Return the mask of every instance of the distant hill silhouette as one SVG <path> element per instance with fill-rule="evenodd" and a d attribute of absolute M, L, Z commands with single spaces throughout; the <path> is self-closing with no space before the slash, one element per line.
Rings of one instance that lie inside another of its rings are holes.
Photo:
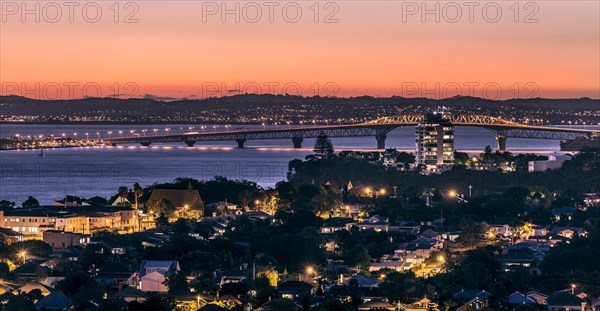
<path fill-rule="evenodd" d="M 438 100 L 426 98 L 407 98 L 395 96 L 384 98 L 366 96 L 342 98 L 320 97 L 305 97 L 285 95 L 253 94 L 244 94 L 218 98 L 196 99 L 186 99 L 170 101 L 160 101 L 147 99 L 90 98 L 67 100 L 39 100 L 16 96 L 0 96 L 0 114 L 4 116 L 19 115 L 58 116 L 130 116 L 139 118 L 181 115 L 213 116 L 230 114 L 237 117 L 244 113 L 251 115 L 258 114 L 269 116 L 274 114 L 294 116 L 325 115 L 329 117 L 340 117 L 355 113 L 375 115 L 383 115 L 432 109 L 439 106 L 468 109 L 474 108 L 492 112 L 500 107 L 509 108 L 514 111 L 563 110 L 561 111 L 600 110 L 600 100 L 587 98 L 573 99 L 547 99 L 543 98 L 495 100 L 474 97 L 460 96 Z"/>

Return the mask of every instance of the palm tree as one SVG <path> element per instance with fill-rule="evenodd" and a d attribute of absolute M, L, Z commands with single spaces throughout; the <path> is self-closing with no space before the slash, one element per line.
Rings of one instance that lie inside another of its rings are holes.
<path fill-rule="evenodd" d="M 134 195 L 135 199 L 135 205 L 136 209 L 139 209 L 139 199 L 144 193 L 143 189 L 140 185 L 140 184 L 136 182 L 133 186 Z"/>
<path fill-rule="evenodd" d="M 120 200 L 120 205 L 124 205 L 124 199 L 127 197 L 128 193 L 128 188 L 125 186 L 120 186 L 118 190 L 117 195 L 119 196 Z"/>

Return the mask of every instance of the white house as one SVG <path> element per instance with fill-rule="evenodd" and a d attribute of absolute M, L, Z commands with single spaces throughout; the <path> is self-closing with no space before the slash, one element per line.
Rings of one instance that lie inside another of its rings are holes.
<path fill-rule="evenodd" d="M 166 293 L 169 287 L 162 283 L 164 283 L 166 279 L 171 273 L 175 273 L 180 270 L 179 261 L 142 261 L 139 272 L 136 272 L 130 279 L 129 283 L 138 287 L 138 289 L 144 292 L 155 292 Z"/>

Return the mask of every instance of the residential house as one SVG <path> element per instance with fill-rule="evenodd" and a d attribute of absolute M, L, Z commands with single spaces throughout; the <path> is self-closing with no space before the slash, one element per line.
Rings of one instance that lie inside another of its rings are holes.
<path fill-rule="evenodd" d="M 106 265 L 97 273 L 96 277 L 96 281 L 100 284 L 107 286 L 113 286 L 122 283 L 126 282 L 131 276 L 133 272 L 131 268 L 121 263 L 115 262 L 111 262 Z"/>
<path fill-rule="evenodd" d="M 314 286 L 306 282 L 300 281 L 286 281 L 278 284 L 277 291 L 282 299 L 295 299 L 305 295 L 314 293 Z"/>
<path fill-rule="evenodd" d="M 358 275 L 352 276 L 352 277 L 342 281 L 339 285 L 350 285 L 350 283 L 355 279 L 358 284 L 358 288 L 374 289 L 378 287 L 378 282 L 359 274 Z"/>
<path fill-rule="evenodd" d="M 1 228 L 0 226 L 0 237 L 2 237 L 7 241 L 10 243 L 21 242 L 25 239 L 23 239 L 23 234 L 9 228 Z"/>
<path fill-rule="evenodd" d="M 535 256 L 534 251 L 528 248 L 522 248 L 520 249 L 509 249 L 504 253 L 497 256 L 497 259 L 501 265 L 501 266 L 504 271 L 512 271 L 516 267 L 521 267 L 529 270 L 532 275 L 537 276 L 541 273 L 537 267 L 538 262 L 538 258 Z"/>
<path fill-rule="evenodd" d="M 400 261 L 385 261 L 373 263 L 370 264 L 369 269 L 370 272 L 382 270 L 383 269 L 396 271 L 401 272 L 409 270 L 415 266 L 410 262 L 402 260 L 398 260 Z"/>
<path fill-rule="evenodd" d="M 555 220 L 555 221 L 566 220 L 571 220 L 574 213 L 575 213 L 576 209 L 570 206 L 563 206 L 565 207 L 558 208 L 552 211 L 552 214 Z"/>
<path fill-rule="evenodd" d="M 73 308 L 73 304 L 71 300 L 60 291 L 55 291 L 36 302 L 34 305 L 35 309 L 41 311 L 58 311 L 69 310 Z"/>
<path fill-rule="evenodd" d="M 48 267 L 42 266 L 34 261 L 29 261 L 24 264 L 14 269 L 12 272 L 17 278 L 26 279 L 34 279 L 40 276 L 44 275 L 48 275 L 52 272 Z"/>
<path fill-rule="evenodd" d="M 585 310 L 586 305 L 585 301 L 581 298 L 566 292 L 563 292 L 556 294 L 551 297 L 547 300 L 547 305 L 548 311 L 581 311 Z"/>
<path fill-rule="evenodd" d="M 536 304 L 542 305 L 546 305 L 549 297 L 548 295 L 541 293 L 537 291 L 529 291 L 526 296 L 532 299 L 536 302 Z"/>
<path fill-rule="evenodd" d="M 354 223 L 354 220 L 350 218 L 334 217 L 330 218 L 329 218 L 324 221 L 322 227 L 321 225 L 320 231 L 322 234 L 326 234 L 333 233 L 340 230 L 344 230 L 348 224 Z"/>
<path fill-rule="evenodd" d="M 238 205 L 231 203 L 229 203 L 226 199 L 225 201 L 221 201 L 212 203 L 206 205 L 206 209 L 210 210 L 215 211 L 220 214 L 224 214 L 232 212 L 235 212 L 239 207 Z"/>
<path fill-rule="evenodd" d="M 147 292 L 158 292 L 165 293 L 168 291 L 168 287 L 164 283 L 166 279 L 170 274 L 175 273 L 180 270 L 179 263 L 178 261 L 142 261 L 139 272 L 135 273 L 129 278 L 128 283 L 131 286 L 135 286 L 142 291 Z"/>
<path fill-rule="evenodd" d="M 43 297 L 47 296 L 52 293 L 53 289 L 51 287 L 38 282 L 29 282 L 12 292 L 15 294 L 24 293 L 28 293 L 32 291 L 33 290 L 40 290 L 40 291 Z"/>
<path fill-rule="evenodd" d="M 400 304 L 401 308 L 401 310 L 408 311 L 434 311 L 439 310 L 438 308 L 438 304 L 425 297 L 425 298 L 420 299 L 408 304 Z"/>
<path fill-rule="evenodd" d="M 384 300 L 372 300 L 359 305 L 358 308 L 359 311 L 380 310 L 389 310 L 391 311 L 396 310 L 396 307 L 388 302 Z"/>
<path fill-rule="evenodd" d="M 571 239 L 575 237 L 587 237 L 587 232 L 584 228 L 578 227 L 555 227 L 551 229 L 550 235 L 556 235 L 564 237 L 568 239 Z"/>
<path fill-rule="evenodd" d="M 54 248 L 63 249 L 73 246 L 80 245 L 85 245 L 89 244 L 90 240 L 90 235 L 81 233 L 60 231 L 54 230 L 48 230 L 43 232 L 43 241 L 48 244 Z"/>
<path fill-rule="evenodd" d="M 351 223 L 347 225 L 348 231 L 352 226 L 356 226 L 360 231 L 367 230 L 373 230 L 377 232 L 387 232 L 389 225 L 389 220 L 387 217 L 383 217 L 376 215 L 371 217 L 364 221 L 356 223 Z"/>
<path fill-rule="evenodd" d="M 509 304 L 514 306 L 518 305 L 529 304 L 531 305 L 536 304 L 536 300 L 528 296 L 517 291 L 508 296 L 508 300 L 507 298 Z"/>

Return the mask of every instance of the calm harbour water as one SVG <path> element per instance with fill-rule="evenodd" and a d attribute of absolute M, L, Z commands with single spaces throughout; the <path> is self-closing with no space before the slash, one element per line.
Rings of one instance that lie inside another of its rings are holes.
<path fill-rule="evenodd" d="M 235 142 L 200 143 L 189 149 L 183 143 L 153 144 L 148 148 L 137 145 L 126 145 L 110 147 L 54 149 L 45 150 L 46 156 L 41 157 L 38 150 L 0 151 L 0 199 L 14 201 L 19 205 L 31 194 L 44 204 L 63 198 L 65 194 L 87 197 L 98 196 L 111 197 L 122 184 L 130 187 L 136 182 L 146 185 L 158 182 L 168 182 L 178 177 L 190 177 L 198 179 L 209 179 L 216 175 L 237 179 L 253 180 L 263 187 L 273 187 L 277 182 L 286 179 L 288 162 L 293 159 L 302 159 L 312 152 L 313 139 L 304 139 L 303 149 L 293 149 L 291 140 L 266 140 L 248 141 L 245 149 L 238 149 Z M 189 131 L 190 125 L 28 125 L 1 124 L 0 129 L 0 138 L 15 135 L 57 135 L 78 133 L 78 137 L 84 137 L 87 131 L 91 139 L 99 134 L 107 138 L 107 131 L 113 131 L 113 137 L 117 137 L 119 129 L 125 132 L 158 129 L 162 132 L 168 127 L 174 133 Z M 495 146 L 495 136 L 485 128 L 456 127 L 456 149 L 477 153 L 487 145 Z M 547 153 L 559 151 L 559 140 L 509 139 L 506 148 L 512 151 Z M 390 132 L 385 145 L 412 152 L 414 148 L 414 127 L 403 127 Z M 332 138 L 336 150 L 371 150 L 376 147 L 375 137 Z M 246 128 L 261 128 L 261 126 L 242 126 Z M 192 131 L 199 131 L 198 126 Z"/>

